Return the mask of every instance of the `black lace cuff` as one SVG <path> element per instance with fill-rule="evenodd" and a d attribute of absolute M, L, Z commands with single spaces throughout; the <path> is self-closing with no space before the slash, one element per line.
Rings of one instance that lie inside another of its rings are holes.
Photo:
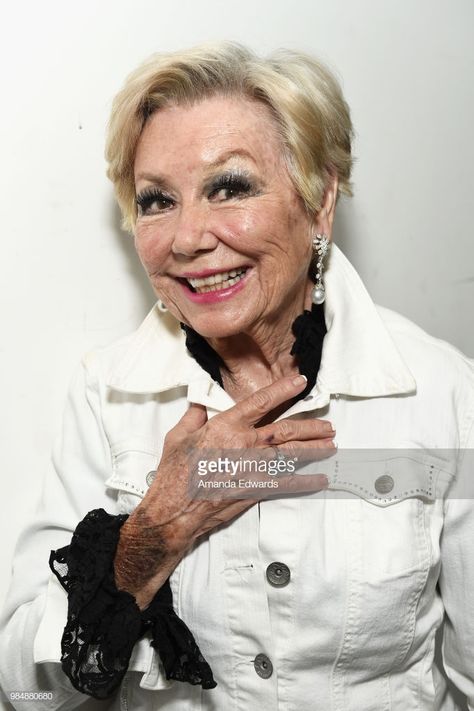
<path fill-rule="evenodd" d="M 62 638 L 62 667 L 74 687 L 84 693 L 99 699 L 106 699 L 117 689 L 126 673 L 134 645 L 147 631 L 151 629 L 152 645 L 159 653 L 167 678 L 201 685 L 205 689 L 215 688 L 216 684 L 209 666 L 203 657 L 190 631 L 173 610 L 171 588 L 167 580 L 144 611 L 140 610 L 132 594 L 116 589 L 113 564 L 121 526 L 129 516 L 125 515 L 112 516 L 101 509 L 90 511 L 76 528 L 69 546 L 51 552 L 49 565 L 68 595 L 68 619 Z"/>

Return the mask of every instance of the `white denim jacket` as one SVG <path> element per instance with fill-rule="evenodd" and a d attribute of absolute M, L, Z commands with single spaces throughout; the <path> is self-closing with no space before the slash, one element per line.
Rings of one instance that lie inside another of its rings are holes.
<path fill-rule="evenodd" d="M 200 540 L 173 573 L 171 581 L 176 611 L 191 629 L 219 685 L 205 692 L 186 683 L 165 681 L 159 659 L 146 638 L 136 644 L 129 669 L 118 696 L 99 708 L 180 711 L 306 711 L 450 711 L 456 707 L 433 660 L 436 632 L 444 620 L 443 657 L 446 674 L 467 697 L 469 710 L 474 711 L 474 508 L 472 498 L 445 495 L 453 481 L 468 483 L 474 472 L 462 450 L 474 447 L 474 364 L 453 347 L 431 337 L 403 317 L 374 305 L 347 258 L 334 245 L 326 275 L 326 334 L 319 376 L 311 395 L 295 404 L 284 416 L 324 417 L 335 425 L 339 450 L 419 449 L 407 468 L 383 456 L 358 467 L 357 476 L 330 467 L 330 490 L 310 497 L 263 501 L 232 522 Z M 66 595 L 48 568 L 49 551 L 67 545 L 76 526 L 89 510 L 101 507 L 113 514 L 132 511 L 147 489 L 146 475 L 158 465 L 164 436 L 193 402 L 206 405 L 209 417 L 232 406 L 234 400 L 186 353 L 183 334 L 170 317 L 154 309 L 133 335 L 85 357 L 72 382 L 62 428 L 35 521 L 20 538 L 14 564 L 14 577 L 1 623 L 0 678 L 4 690 L 52 690 L 54 701 L 19 702 L 14 708 L 51 711 L 96 706 L 72 688 L 60 668 L 60 639 L 66 619 Z M 288 585 L 273 587 L 266 578 L 267 566 L 275 561 L 284 563 L 292 573 Z M 263 653 L 274 669 L 265 679 L 254 662 Z M 458 451 L 454 466 L 443 450 Z M 376 487 L 381 475 L 388 487 Z"/>

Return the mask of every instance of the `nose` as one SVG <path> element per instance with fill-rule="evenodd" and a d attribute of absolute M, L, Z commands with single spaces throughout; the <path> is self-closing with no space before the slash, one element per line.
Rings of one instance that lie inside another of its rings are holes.
<path fill-rule="evenodd" d="M 174 255 L 179 256 L 192 257 L 202 252 L 211 251 L 216 248 L 219 242 L 215 229 L 213 228 L 208 209 L 204 206 L 197 205 L 189 206 L 182 206 L 176 222 L 171 249 Z"/>

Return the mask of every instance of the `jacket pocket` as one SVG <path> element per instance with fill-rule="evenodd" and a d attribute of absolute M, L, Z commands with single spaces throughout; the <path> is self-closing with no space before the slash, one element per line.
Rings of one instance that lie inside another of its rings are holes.
<path fill-rule="evenodd" d="M 105 482 L 105 486 L 116 491 L 120 513 L 131 513 L 144 496 L 155 477 L 157 467 L 161 458 L 162 449 L 160 445 L 144 438 L 134 437 L 116 442 L 111 446 L 112 464 L 112 474 Z"/>
<path fill-rule="evenodd" d="M 337 490 L 340 496 L 346 491 L 348 498 L 355 499 L 354 519 L 360 544 L 360 560 L 363 578 L 367 581 L 376 581 L 411 571 L 427 571 L 431 558 L 431 547 L 430 526 L 440 529 L 442 522 L 442 502 L 453 476 L 453 463 L 442 459 L 422 450 L 392 450 L 377 452 L 351 450 L 337 455 L 332 464 L 332 472 L 329 476 L 331 490 Z"/>
<path fill-rule="evenodd" d="M 386 706 L 381 703 L 380 708 L 391 708 L 384 677 L 405 662 L 414 642 L 417 626 L 417 613 L 422 595 L 429 599 L 434 597 L 439 565 L 439 538 L 443 523 L 443 499 L 453 475 L 450 463 L 422 451 L 361 452 L 341 452 L 335 457 L 329 477 L 333 496 L 344 499 L 344 520 L 340 522 L 347 559 L 347 582 L 343 638 L 333 677 L 337 709 L 362 707 L 359 699 L 351 706 L 344 705 L 350 690 L 373 681 L 373 697 L 385 698 Z M 378 681 L 374 681 L 376 669 Z"/>

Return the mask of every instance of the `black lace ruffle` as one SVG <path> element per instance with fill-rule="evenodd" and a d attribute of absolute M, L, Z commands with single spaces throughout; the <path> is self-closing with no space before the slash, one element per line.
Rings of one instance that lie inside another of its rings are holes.
<path fill-rule="evenodd" d="M 132 594 L 118 590 L 115 584 L 113 563 L 121 526 L 129 516 L 125 515 L 112 516 L 100 508 L 88 513 L 76 528 L 70 545 L 50 553 L 50 567 L 68 594 L 68 617 L 62 640 L 62 668 L 76 689 L 95 698 L 104 699 L 110 696 L 119 686 L 128 667 L 134 645 L 147 631 L 151 631 L 152 645 L 159 653 L 167 678 L 201 685 L 205 689 L 215 688 L 216 684 L 209 666 L 201 654 L 192 634 L 183 621 L 174 612 L 169 581 L 165 583 L 145 610 L 140 611 Z"/>
<path fill-rule="evenodd" d="M 315 385 L 321 361 L 324 337 L 327 332 L 324 313 L 324 304 L 317 305 L 313 303 L 311 311 L 306 310 L 296 318 L 292 325 L 292 331 L 295 338 L 290 354 L 295 356 L 300 373 L 306 376 L 308 381 L 306 388 L 298 395 L 295 401 L 303 398 L 310 393 Z"/>
<path fill-rule="evenodd" d="M 187 348 L 192 356 L 201 367 L 223 388 L 223 382 L 221 372 L 223 370 L 228 370 L 222 358 L 212 347 L 203 336 L 187 325 L 181 322 L 180 325 L 186 336 L 185 342 Z"/>

